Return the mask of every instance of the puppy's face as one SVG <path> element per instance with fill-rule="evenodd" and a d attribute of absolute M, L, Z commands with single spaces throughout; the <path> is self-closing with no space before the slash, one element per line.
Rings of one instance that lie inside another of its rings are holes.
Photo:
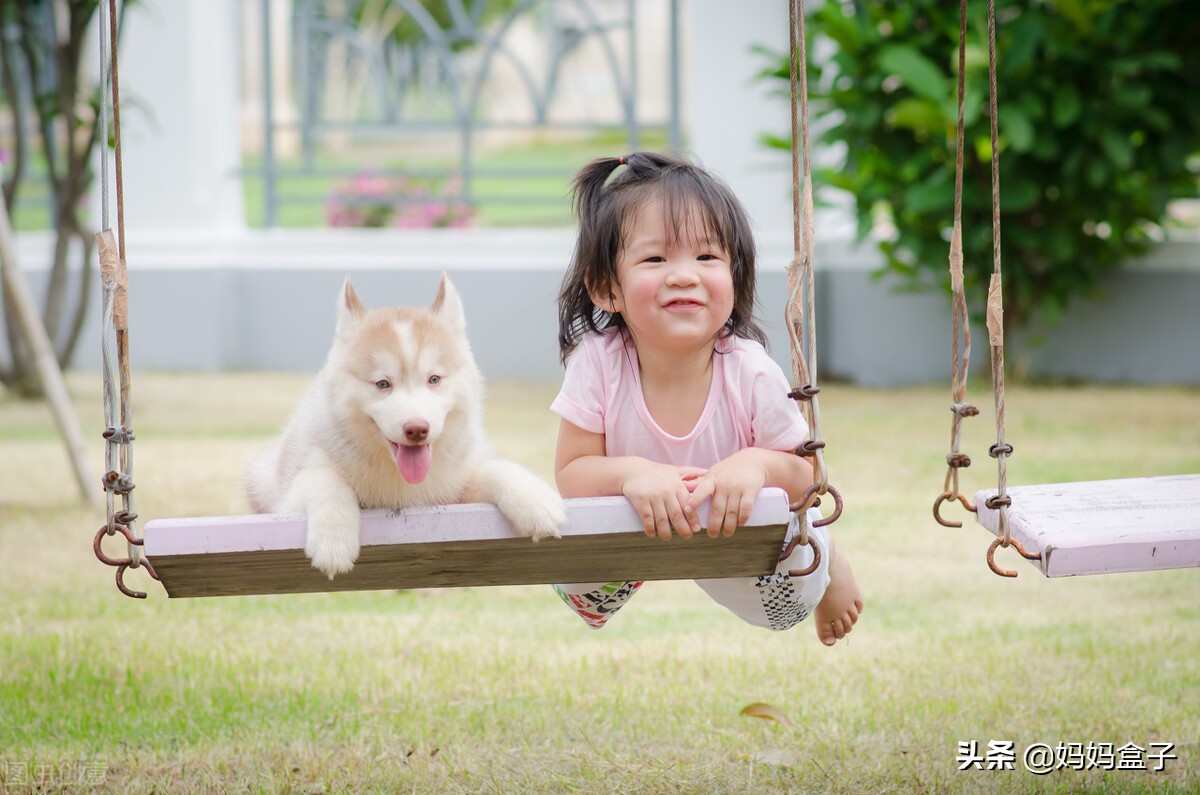
<path fill-rule="evenodd" d="M 350 290 L 343 289 L 343 305 L 332 357 L 340 373 L 337 391 L 342 415 L 364 426 L 373 426 L 377 444 L 385 448 L 406 480 L 415 483 L 423 480 L 431 461 L 432 449 L 445 432 L 447 425 L 463 415 L 472 391 L 478 387 L 477 376 L 465 334 L 461 303 L 449 282 L 444 279 L 437 298 L 429 309 L 403 307 L 366 311 Z M 363 427 L 365 435 L 370 435 L 370 427 Z"/>

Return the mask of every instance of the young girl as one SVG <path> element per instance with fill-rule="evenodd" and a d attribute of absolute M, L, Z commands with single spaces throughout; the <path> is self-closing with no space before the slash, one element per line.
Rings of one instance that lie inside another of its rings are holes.
<path fill-rule="evenodd" d="M 561 418 L 555 465 L 557 485 L 563 497 L 626 495 L 642 518 L 647 534 L 670 540 L 673 531 L 686 539 L 700 530 L 696 507 L 712 499 L 708 535 L 730 535 L 747 520 L 756 496 L 765 485 L 783 487 L 795 503 L 814 480 L 810 462 L 792 452 L 809 434 L 782 370 L 764 352 L 764 334 L 754 321 L 755 249 L 746 213 L 726 185 L 698 167 L 665 154 L 637 153 L 590 163 L 576 177 L 573 191 L 580 236 L 560 296 L 560 348 L 566 371 L 562 388 L 551 407 Z M 809 530 L 822 552 L 819 568 L 805 577 L 791 577 L 787 571 L 809 567 L 814 553 L 802 544 L 768 576 L 696 581 L 715 600 L 751 624 L 783 631 L 813 614 L 821 641 L 830 646 L 850 632 L 864 606 L 849 563 L 822 527 Z M 555 585 L 560 597 L 594 628 L 599 628 L 641 587 L 641 581 Z M 799 530 L 795 516 L 788 537 Z"/>

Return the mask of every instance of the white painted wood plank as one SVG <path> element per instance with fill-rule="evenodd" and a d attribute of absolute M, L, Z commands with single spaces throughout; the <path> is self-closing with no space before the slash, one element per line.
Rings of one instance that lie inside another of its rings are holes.
<path fill-rule="evenodd" d="M 766 488 L 758 498 L 749 523 L 731 538 L 659 541 L 645 537 L 635 513 L 625 498 L 567 499 L 567 518 L 562 539 L 534 543 L 520 536 L 492 505 L 470 504 L 408 509 L 393 513 L 369 510 L 363 516 L 360 559 L 354 570 L 331 581 L 311 567 L 304 555 L 305 519 L 302 515 L 260 515 L 154 520 L 145 525 L 145 552 L 172 597 L 445 586 L 463 586 L 630 579 L 669 579 L 753 575 L 772 571 L 791 515 L 785 491 Z M 701 506 L 701 522 L 707 524 L 707 506 Z"/>
<path fill-rule="evenodd" d="M 270 550 L 303 549 L 306 530 L 306 520 L 303 514 L 253 514 L 248 515 L 151 520 L 145 526 L 145 552 L 148 557 L 158 556 Z M 453 504 L 391 511 L 363 511 L 360 544 L 366 546 L 452 541 L 482 541 L 522 537 L 492 504 Z M 642 534 L 641 524 L 629 501 L 621 496 L 566 500 L 567 521 L 562 531 L 565 536 L 599 535 L 619 532 Z M 786 492 L 777 488 L 767 488 L 758 496 L 747 527 L 786 523 L 790 517 Z M 707 526 L 709 503 L 697 509 L 702 525 Z"/>
<path fill-rule="evenodd" d="M 1042 561 L 1032 561 L 1049 577 L 1054 577 L 1192 567 L 1200 566 L 1200 474 L 1010 487 L 1008 492 L 1012 500 L 1009 515 L 1012 536 L 1030 552 L 1042 552 Z M 997 492 L 993 489 L 979 491 L 975 496 L 978 522 L 994 534 L 998 534 L 998 511 L 986 507 L 986 500 Z"/>

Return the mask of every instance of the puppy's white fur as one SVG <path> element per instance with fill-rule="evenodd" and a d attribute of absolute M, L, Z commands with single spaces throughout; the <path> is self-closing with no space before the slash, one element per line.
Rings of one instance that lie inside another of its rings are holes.
<path fill-rule="evenodd" d="M 359 554 L 360 507 L 389 509 L 461 502 L 491 502 L 523 534 L 535 540 L 558 536 L 565 514 L 561 497 L 545 482 L 515 463 L 494 458 L 487 447 L 482 425 L 483 381 L 468 345 L 462 302 L 448 278 L 443 275 L 435 301 L 429 308 L 400 307 L 366 310 L 347 279 L 339 296 L 337 327 L 328 358 L 301 400 L 279 439 L 252 462 L 247 474 L 248 499 L 256 512 L 307 513 L 306 553 L 314 567 L 331 577 L 351 570 Z M 430 444 L 428 469 L 422 481 L 408 482 L 399 468 L 400 447 L 415 439 Z"/>

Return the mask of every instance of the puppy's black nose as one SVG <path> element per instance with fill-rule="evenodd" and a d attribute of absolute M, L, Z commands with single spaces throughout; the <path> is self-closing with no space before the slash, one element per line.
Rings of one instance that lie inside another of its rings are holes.
<path fill-rule="evenodd" d="M 403 427 L 406 441 L 415 444 L 420 444 L 425 442 L 428 437 L 429 431 L 429 427 L 428 423 L 415 421 L 405 423 Z"/>

